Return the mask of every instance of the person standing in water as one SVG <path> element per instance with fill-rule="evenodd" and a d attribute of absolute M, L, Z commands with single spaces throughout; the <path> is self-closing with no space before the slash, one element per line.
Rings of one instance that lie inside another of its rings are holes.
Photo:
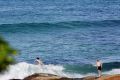
<path fill-rule="evenodd" d="M 43 65 L 43 63 L 38 56 L 35 61 L 35 64 L 38 65 Z"/>
<path fill-rule="evenodd" d="M 102 68 L 102 64 L 99 59 L 98 61 L 97 59 L 96 64 L 98 72 L 98 76 L 101 77 L 102 75 L 102 70 L 101 72 Z"/>

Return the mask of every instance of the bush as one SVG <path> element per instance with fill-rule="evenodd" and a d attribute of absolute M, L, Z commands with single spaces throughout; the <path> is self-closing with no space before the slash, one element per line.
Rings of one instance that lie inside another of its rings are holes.
<path fill-rule="evenodd" d="M 1 72 L 6 69 L 8 65 L 14 63 L 14 55 L 16 55 L 17 51 L 10 46 L 4 39 L 0 37 L 0 72 Z"/>

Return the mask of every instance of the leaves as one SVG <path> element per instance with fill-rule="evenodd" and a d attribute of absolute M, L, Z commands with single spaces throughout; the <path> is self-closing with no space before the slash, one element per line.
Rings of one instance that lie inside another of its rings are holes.
<path fill-rule="evenodd" d="M 14 62 L 14 58 L 13 58 L 17 53 L 17 51 L 8 44 L 4 39 L 0 37 L 0 72 L 6 69 L 8 65 L 13 63 Z"/>

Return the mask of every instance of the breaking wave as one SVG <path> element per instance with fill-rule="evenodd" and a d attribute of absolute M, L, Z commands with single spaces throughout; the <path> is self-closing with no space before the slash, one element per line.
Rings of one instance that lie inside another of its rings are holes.
<path fill-rule="evenodd" d="M 73 74 L 65 73 L 64 71 L 64 67 L 59 65 L 50 65 L 52 64 L 48 65 L 39 66 L 37 65 L 29 64 L 25 62 L 23 62 L 13 65 L 11 65 L 8 70 L 9 71 L 3 72 L 5 73 L 0 75 L 1 80 L 17 79 L 22 79 L 26 77 L 35 73 L 45 73 L 54 74 L 59 76 L 68 77 L 84 77 L 82 75 L 78 74 Z"/>
<path fill-rule="evenodd" d="M 45 73 L 57 75 L 63 77 L 75 78 L 79 78 L 84 77 L 90 75 L 98 75 L 95 73 L 91 73 L 83 74 L 71 72 L 67 72 L 65 71 L 65 67 L 61 65 L 52 65 L 52 64 L 40 66 L 32 64 L 26 63 L 27 62 L 23 62 L 13 65 L 11 65 L 7 71 L 0 75 L 0 79 L 2 80 L 17 79 L 22 79 L 26 77 L 35 73 Z M 119 68 L 117 69 L 111 69 L 113 70 L 103 72 L 103 74 L 120 74 L 120 70 Z"/>

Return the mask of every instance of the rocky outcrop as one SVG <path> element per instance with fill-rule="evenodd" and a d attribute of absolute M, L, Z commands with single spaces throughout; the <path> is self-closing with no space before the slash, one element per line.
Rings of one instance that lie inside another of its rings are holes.
<path fill-rule="evenodd" d="M 100 78 L 96 79 L 99 80 L 120 80 L 120 75 L 111 75 L 109 76 L 104 76 Z"/>
<path fill-rule="evenodd" d="M 48 74 L 41 73 L 39 74 L 35 73 L 37 74 L 34 74 L 23 79 L 26 80 L 55 80 L 60 79 L 60 77 L 56 75 Z"/>
<path fill-rule="evenodd" d="M 56 75 L 44 73 L 37 73 L 32 75 L 31 75 L 23 79 L 24 80 L 120 80 L 120 75 L 106 75 L 99 78 L 94 76 L 90 76 L 82 78 L 73 78 L 61 77 Z M 21 80 L 19 79 L 10 79 L 13 80 Z"/>
<path fill-rule="evenodd" d="M 50 74 L 38 73 L 40 74 L 35 73 L 37 74 L 34 74 L 23 79 L 26 80 L 93 80 L 97 78 L 93 76 L 92 76 L 84 78 L 70 78 L 64 77 L 60 77 L 56 75 Z"/>

